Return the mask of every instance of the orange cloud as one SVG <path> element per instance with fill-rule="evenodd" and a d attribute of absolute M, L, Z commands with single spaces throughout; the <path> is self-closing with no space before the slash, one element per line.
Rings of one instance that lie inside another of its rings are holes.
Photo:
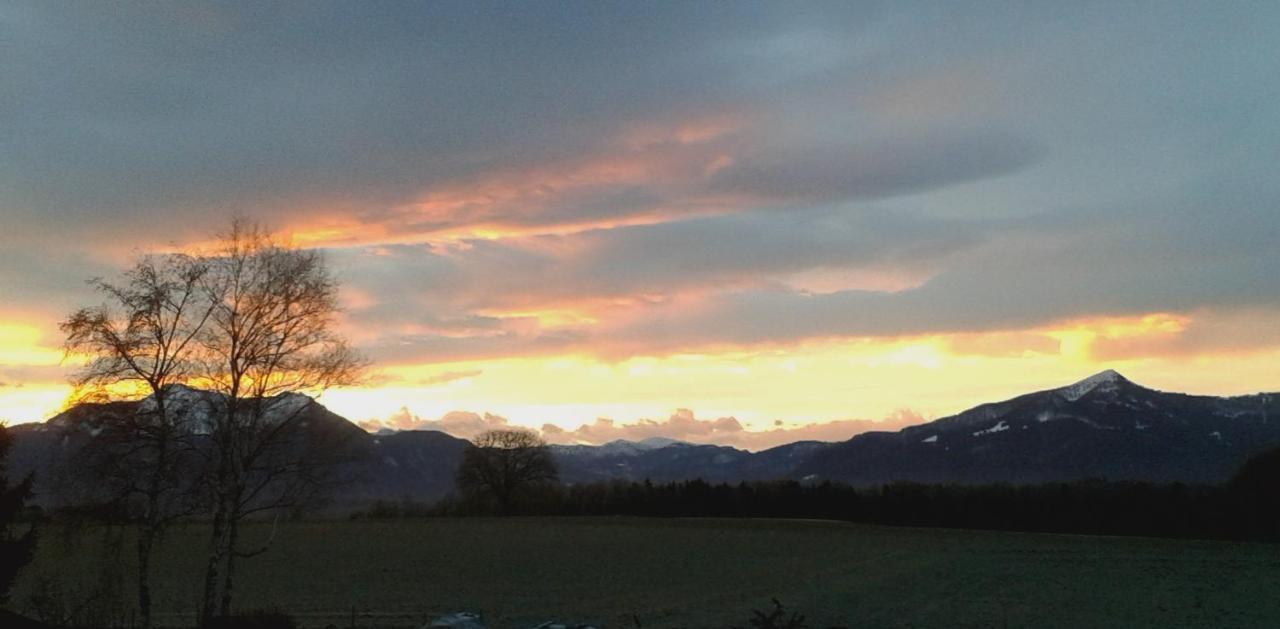
<path fill-rule="evenodd" d="M 456 241 L 466 239 L 497 239 L 568 233 L 622 226 L 650 224 L 676 217 L 721 213 L 742 207 L 754 199 L 740 195 L 690 189 L 734 162 L 733 154 L 740 149 L 740 136 L 750 119 L 739 112 L 720 112 L 623 124 L 613 137 L 602 138 L 597 147 L 584 156 L 502 167 L 443 182 L 426 182 L 418 198 L 378 210 L 355 211 L 343 204 L 328 212 L 324 202 L 308 204 L 306 212 L 279 212 L 290 221 L 283 228 L 299 246 L 339 246 Z"/>
<path fill-rule="evenodd" d="M 1146 315 L 1127 317 L 1102 317 L 1085 319 L 1052 326 L 1046 334 L 1059 340 L 1061 353 L 1068 355 L 1076 355 L 1093 359 L 1105 359 L 1105 352 L 1098 351 L 1109 343 L 1129 344 L 1141 339 L 1143 344 L 1154 339 L 1175 337 L 1187 328 L 1192 319 L 1186 315 L 1167 313 L 1155 313 Z"/>
<path fill-rule="evenodd" d="M 1113 328 L 1091 340 L 1088 346 L 1089 355 L 1098 360 L 1130 360 L 1140 358 L 1160 358 L 1173 359 L 1212 356 L 1223 358 L 1244 353 L 1254 353 L 1280 346 L 1280 312 L 1256 309 L 1222 311 L 1203 309 L 1184 315 L 1155 315 L 1141 319 L 1138 325 L 1123 328 L 1119 331 Z"/>

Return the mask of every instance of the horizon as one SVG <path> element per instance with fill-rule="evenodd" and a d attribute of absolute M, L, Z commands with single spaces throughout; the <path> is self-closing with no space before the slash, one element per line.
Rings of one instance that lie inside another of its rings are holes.
<path fill-rule="evenodd" d="M 1094 9 L 1055 6 L 839 5 L 701 5 L 652 7 L 568 3 L 515 8 L 465 5 L 316 5 L 304 17 L 264 4 L 86 7 L 74 12 L 39 4 L 0 7 L 0 33 L 11 60 L 0 89 L 15 97 L 0 113 L 7 137 L 0 179 L 0 420 L 19 423 L 47 420 L 67 403 L 74 361 L 64 362 L 58 323 L 77 307 L 99 303 L 85 279 L 116 276 L 137 253 L 201 245 L 236 212 L 261 220 L 299 246 L 320 248 L 342 284 L 341 333 L 374 362 L 368 384 L 327 391 L 320 402 L 364 426 L 483 425 L 501 421 L 576 438 L 669 430 L 729 445 L 800 439 L 841 440 L 870 426 L 893 430 L 1027 392 L 1057 388 L 1110 368 L 1155 389 L 1214 396 L 1280 390 L 1279 184 L 1271 174 L 1280 140 L 1280 55 L 1273 54 L 1280 7 L 1152 4 Z"/>
<path fill-rule="evenodd" d="M 628 423 L 603 418 L 568 431 L 552 424 L 540 426 L 523 426 L 501 416 L 454 410 L 437 419 L 413 418 L 412 422 L 374 420 L 358 421 L 337 413 L 344 420 L 375 436 L 407 431 L 435 431 L 460 439 L 470 440 L 486 431 L 516 428 L 533 431 L 549 445 L 564 446 L 604 446 L 616 443 L 642 444 L 657 442 L 671 444 L 727 446 L 750 452 L 757 452 L 800 442 L 838 443 L 867 432 L 879 431 L 894 432 L 952 417 L 986 404 L 998 404 L 1031 394 L 1070 390 L 1088 384 L 1118 380 L 1142 389 L 1158 391 L 1135 381 L 1113 369 L 1108 368 L 1073 382 L 1051 387 L 1020 392 L 1008 398 L 993 399 L 938 417 L 923 417 L 904 414 L 884 420 L 849 420 L 828 431 L 829 426 L 774 427 L 757 431 L 745 429 L 735 418 L 697 419 L 690 409 L 677 409 L 666 421 L 643 419 Z M 327 409 L 323 394 L 316 396 L 302 394 Z M 201 390 L 184 383 L 175 383 L 171 386 Z M 278 396 L 300 395 L 294 392 L 284 392 Z M 1272 391 L 1256 391 L 1257 395 L 1268 395 Z"/>

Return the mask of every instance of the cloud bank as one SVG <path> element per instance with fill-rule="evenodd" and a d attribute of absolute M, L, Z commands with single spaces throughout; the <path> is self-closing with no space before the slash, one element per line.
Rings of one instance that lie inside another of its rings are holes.
<path fill-rule="evenodd" d="M 628 424 L 603 417 L 568 430 L 552 424 L 544 424 L 538 431 L 548 443 L 568 445 L 578 444 L 598 445 L 617 440 L 637 441 L 658 437 L 693 443 L 727 445 L 751 451 L 757 451 L 799 441 L 842 441 L 867 431 L 895 431 L 907 426 L 920 424 L 928 420 L 907 409 L 903 409 L 881 420 L 839 420 L 792 426 L 776 422 L 773 427 L 762 430 L 749 430 L 735 418 L 697 419 L 690 409 L 678 409 L 665 420 L 642 419 Z M 360 422 L 360 426 L 372 432 L 380 430 L 438 430 L 459 438 L 470 439 L 487 430 L 518 428 L 504 417 L 460 411 L 450 412 L 435 420 L 420 418 L 403 407 L 400 412 L 386 419 Z"/>

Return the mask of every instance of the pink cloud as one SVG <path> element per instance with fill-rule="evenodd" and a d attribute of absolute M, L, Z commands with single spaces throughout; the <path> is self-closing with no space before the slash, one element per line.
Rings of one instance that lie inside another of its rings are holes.
<path fill-rule="evenodd" d="M 926 421 L 922 416 L 908 409 L 902 409 L 879 421 L 863 419 L 838 420 L 791 426 L 777 422 L 773 428 L 762 430 L 749 430 L 735 417 L 723 417 L 712 419 L 697 419 L 690 409 L 679 409 L 664 421 L 643 419 L 630 423 L 620 423 L 604 417 L 574 429 L 566 429 L 548 424 L 542 427 L 543 437 L 552 443 L 597 445 L 616 440 L 640 441 L 649 438 L 660 437 L 693 443 L 727 445 L 753 451 L 758 451 L 798 441 L 844 441 L 857 434 L 870 431 L 894 431 Z"/>
<path fill-rule="evenodd" d="M 605 417 L 570 430 L 546 423 L 539 432 L 549 443 L 598 445 L 617 440 L 637 441 L 659 437 L 692 443 L 726 445 L 753 451 L 758 451 L 798 441 L 844 441 L 857 434 L 870 431 L 895 431 L 907 426 L 923 423 L 927 419 L 909 409 L 902 409 L 881 420 L 854 419 L 829 421 L 793 426 L 776 423 L 774 427 L 764 430 L 749 430 L 736 418 L 697 419 L 692 410 L 681 408 L 664 420 L 641 419 L 630 423 L 621 423 Z M 439 430 L 460 438 L 471 438 L 487 430 L 516 427 L 502 416 L 461 411 L 450 412 L 436 420 L 423 419 L 402 408 L 398 413 L 384 420 L 370 420 L 359 424 L 367 430 Z"/>
<path fill-rule="evenodd" d="M 386 429 L 401 431 L 414 430 L 434 430 L 443 432 L 459 438 L 469 439 L 486 431 L 513 427 L 506 418 L 488 413 L 482 415 L 465 411 L 452 411 L 435 420 L 424 419 L 411 413 L 406 407 L 402 407 L 398 412 L 383 420 L 374 419 L 358 422 L 359 426 L 370 432 Z"/>

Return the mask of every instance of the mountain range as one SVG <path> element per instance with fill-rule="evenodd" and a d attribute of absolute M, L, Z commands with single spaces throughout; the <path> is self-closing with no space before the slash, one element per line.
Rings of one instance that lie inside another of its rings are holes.
<path fill-rule="evenodd" d="M 981 405 L 958 414 L 894 432 L 867 432 L 842 442 L 797 442 L 758 452 L 664 439 L 585 445 L 551 445 L 563 483 L 582 483 L 613 480 L 677 481 L 699 478 L 715 483 L 789 478 L 806 482 L 837 481 L 872 486 L 895 481 L 939 483 L 1033 483 L 1094 478 L 1212 485 L 1226 481 L 1251 455 L 1280 445 L 1280 417 L 1275 418 L 1277 394 L 1218 397 L 1162 392 L 1140 386 L 1113 371 L 1105 371 L 1071 385 Z M 290 394 L 271 399 L 268 413 L 300 413 L 298 428 L 339 437 L 351 453 L 341 472 L 346 479 L 335 498 L 348 505 L 380 500 L 434 501 L 448 494 L 467 441 L 436 431 L 367 432 L 304 395 Z M 37 500 L 52 505 L 76 501 L 65 479 L 75 477 L 78 451 L 97 438 L 106 422 L 137 411 L 142 401 L 78 405 L 42 423 L 13 426 L 14 444 L 9 466 L 15 474 L 36 473 Z M 178 386 L 168 405 L 182 414 L 184 427 L 195 435 L 207 430 L 209 393 Z"/>

